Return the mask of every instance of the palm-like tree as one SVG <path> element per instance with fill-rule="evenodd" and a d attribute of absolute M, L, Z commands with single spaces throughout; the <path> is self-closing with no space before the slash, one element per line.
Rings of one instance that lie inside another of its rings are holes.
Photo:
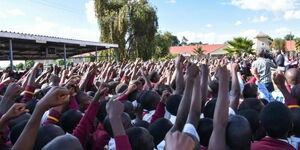
<path fill-rule="evenodd" d="M 255 43 L 251 40 L 247 38 L 241 37 L 237 37 L 232 40 L 227 42 L 228 43 L 228 47 L 223 50 L 227 51 L 228 56 L 229 55 L 240 55 L 244 53 L 249 54 L 254 54 L 254 52 L 252 48 L 252 47 L 254 44 Z"/>
<path fill-rule="evenodd" d="M 277 39 L 274 39 L 271 45 L 271 48 L 275 50 L 285 50 L 285 40 L 280 38 L 275 38 Z"/>
<path fill-rule="evenodd" d="M 201 46 L 197 46 L 194 50 L 194 52 L 197 56 L 201 56 L 205 54 L 204 53 Z"/>

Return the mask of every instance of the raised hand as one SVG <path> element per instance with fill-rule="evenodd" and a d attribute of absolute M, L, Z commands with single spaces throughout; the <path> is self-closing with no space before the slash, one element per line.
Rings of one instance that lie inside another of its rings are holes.
<path fill-rule="evenodd" d="M 128 87 L 126 94 L 128 94 L 128 95 L 133 92 L 137 90 L 137 85 L 135 84 L 130 84 Z"/>
<path fill-rule="evenodd" d="M 177 67 L 180 67 L 182 65 L 185 60 L 185 59 L 182 55 L 178 55 L 175 61 L 176 67 L 179 69 L 181 69 Z"/>
<path fill-rule="evenodd" d="M 37 106 L 42 109 L 44 110 L 48 110 L 49 108 L 64 104 L 68 102 L 69 101 L 70 93 L 68 89 L 64 87 L 52 87 L 42 99 L 38 102 Z"/>
<path fill-rule="evenodd" d="M 168 90 L 165 90 L 165 92 L 164 90 L 161 98 L 161 102 L 165 104 L 168 98 L 171 94 Z"/>
<path fill-rule="evenodd" d="M 107 112 L 110 118 L 111 117 L 120 117 L 124 111 L 124 105 L 119 101 L 111 100 L 107 103 L 106 108 Z"/>
<path fill-rule="evenodd" d="M 188 78 L 192 78 L 192 79 L 196 78 L 199 74 L 199 68 L 194 64 L 192 63 L 188 66 L 186 74 Z"/>
<path fill-rule="evenodd" d="M 285 80 L 286 82 L 285 76 L 281 73 L 277 72 L 273 74 L 273 79 L 274 83 L 278 86 L 277 87 L 281 88 L 279 87 L 284 87 L 285 85 Z"/>
<path fill-rule="evenodd" d="M 4 95 L 6 97 L 8 97 L 14 100 L 17 96 L 19 96 L 22 91 L 22 90 L 21 86 L 16 83 L 12 83 L 10 84 L 9 84 L 6 91 Z"/>
<path fill-rule="evenodd" d="M 180 131 L 175 131 L 177 132 L 170 132 L 166 135 L 165 140 L 166 140 L 166 144 L 165 149 L 168 150 L 193 150 L 195 147 L 195 143 L 192 138 L 188 135 L 184 133 L 178 132 Z"/>
<path fill-rule="evenodd" d="M 28 108 L 27 110 L 26 108 L 26 104 L 22 103 L 15 103 L 3 116 L 3 118 L 7 119 L 5 120 L 10 120 L 21 115 L 21 114 L 29 112 Z"/>

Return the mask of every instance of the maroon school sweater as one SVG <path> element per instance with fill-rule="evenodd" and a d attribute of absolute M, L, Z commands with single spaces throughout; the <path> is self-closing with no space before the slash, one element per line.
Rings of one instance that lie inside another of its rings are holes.
<path fill-rule="evenodd" d="M 251 150 L 297 150 L 294 147 L 286 142 L 276 139 L 270 137 L 266 137 L 257 142 L 252 143 L 251 146 Z"/>

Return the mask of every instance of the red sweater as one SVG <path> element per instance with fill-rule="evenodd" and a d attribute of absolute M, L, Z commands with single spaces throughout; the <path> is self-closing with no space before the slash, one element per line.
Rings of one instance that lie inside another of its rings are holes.
<path fill-rule="evenodd" d="M 150 123 L 152 123 L 156 121 L 157 119 L 162 118 L 164 117 L 165 111 L 165 104 L 161 102 L 160 101 L 156 108 L 155 112 L 152 116 Z"/>
<path fill-rule="evenodd" d="M 33 86 L 26 86 L 25 88 L 25 92 L 23 97 L 21 101 L 21 103 L 25 103 L 31 100 L 33 99 L 31 98 L 35 95 L 31 93 L 34 93 L 35 89 L 35 87 Z"/>
<path fill-rule="evenodd" d="M 251 146 L 251 150 L 295 150 L 295 148 L 291 145 L 286 142 L 276 139 L 270 137 L 266 137 L 261 140 L 257 142 L 252 143 Z"/>

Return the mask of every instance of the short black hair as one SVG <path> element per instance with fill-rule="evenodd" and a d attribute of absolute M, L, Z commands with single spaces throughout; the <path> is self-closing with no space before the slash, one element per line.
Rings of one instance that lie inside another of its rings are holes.
<path fill-rule="evenodd" d="M 66 134 L 65 133 L 62 128 L 58 126 L 53 124 L 49 124 L 49 125 L 42 126 L 38 131 L 35 142 L 33 149 L 34 150 L 39 150 L 43 147 L 49 142 L 58 136 L 62 135 Z"/>
<path fill-rule="evenodd" d="M 142 128 L 148 129 L 148 128 L 150 124 L 146 121 L 142 120 L 136 120 L 133 125 L 135 127 L 144 127 Z"/>
<path fill-rule="evenodd" d="M 197 131 L 198 134 L 200 138 L 200 144 L 205 147 L 207 147 L 209 143 L 210 138 L 213 130 L 213 120 L 210 118 L 204 118 L 200 119 L 198 124 Z"/>
<path fill-rule="evenodd" d="M 26 103 L 26 109 L 28 109 L 30 114 L 32 114 L 38 101 L 34 99 L 31 100 L 27 102 Z"/>
<path fill-rule="evenodd" d="M 162 85 L 158 85 L 155 90 L 156 90 L 156 92 L 160 95 L 162 95 L 165 90 L 170 91 L 168 92 L 172 93 L 172 90 L 170 86 L 168 85 L 160 84 Z"/>
<path fill-rule="evenodd" d="M 292 115 L 293 127 L 293 133 L 296 137 L 300 137 L 300 116 L 299 118 L 300 114 L 300 108 L 295 108 L 297 109 L 292 109 L 291 111 Z"/>
<path fill-rule="evenodd" d="M 257 98 L 258 94 L 258 89 L 256 84 L 245 84 L 244 88 L 242 92 L 243 97 L 245 98 L 243 99 L 248 98 Z"/>
<path fill-rule="evenodd" d="M 131 120 L 130 116 L 128 114 L 124 112 L 125 113 L 122 113 L 121 117 L 123 126 L 125 130 L 131 127 L 132 127 Z M 114 137 L 113 132 L 110 121 L 108 116 L 106 116 L 103 122 L 104 130 L 112 137 Z"/>
<path fill-rule="evenodd" d="M 260 118 L 262 126 L 263 126 L 267 133 L 267 135 L 273 138 L 286 138 L 288 132 L 291 128 L 292 124 L 292 118 L 290 110 L 283 104 L 279 102 L 271 102 L 265 106 L 260 115 Z"/>
<path fill-rule="evenodd" d="M 213 119 L 214 115 L 215 106 L 217 101 L 217 98 L 213 98 L 213 99 L 207 102 L 204 108 L 203 113 L 205 118 L 209 118 Z"/>
<path fill-rule="evenodd" d="M 105 118 L 107 114 L 106 109 L 106 105 L 109 100 L 105 100 L 100 102 L 100 107 L 98 111 L 96 116 L 99 122 L 102 123 L 103 123 Z"/>
<path fill-rule="evenodd" d="M 60 118 L 60 126 L 62 127 L 65 132 L 69 133 L 73 133 L 73 131 L 76 127 L 77 125 L 80 121 L 83 116 L 81 112 L 79 110 L 75 110 L 71 109 L 63 113 L 61 117 Z"/>
<path fill-rule="evenodd" d="M 253 136 L 255 134 L 257 130 L 260 126 L 259 113 L 256 111 L 252 109 L 244 109 L 246 110 L 242 110 L 237 113 L 238 114 L 245 117 L 248 121 L 250 125 L 252 132 Z"/>
<path fill-rule="evenodd" d="M 239 106 L 238 111 L 239 111 L 247 109 L 252 109 L 258 111 L 256 112 L 261 112 L 262 108 L 263 110 L 264 105 L 259 99 L 255 98 L 246 98 Z"/>
<path fill-rule="evenodd" d="M 68 134 L 64 135 L 62 135 L 55 138 L 42 148 L 42 150 L 58 150 L 62 149 L 67 150 L 83 150 L 82 146 L 80 142 L 75 136 Z"/>
<path fill-rule="evenodd" d="M 11 142 L 13 143 L 11 144 L 15 144 L 17 140 L 21 134 L 25 127 L 28 121 L 26 120 L 24 121 L 23 121 L 14 126 L 11 130 L 10 133 L 9 137 Z"/>
<path fill-rule="evenodd" d="M 160 97 L 158 93 L 157 92 L 148 90 L 149 91 L 142 91 L 139 95 L 137 101 L 141 104 L 142 108 L 147 110 L 150 111 L 155 109 L 156 107 L 156 106 L 160 100 Z"/>
<path fill-rule="evenodd" d="M 233 115 L 229 117 L 229 118 L 226 129 L 226 142 L 228 146 L 232 149 L 241 149 L 245 150 L 250 149 L 252 133 L 251 130 L 248 120 L 244 117 L 240 115 Z"/>
<path fill-rule="evenodd" d="M 153 141 L 156 147 L 163 139 L 164 139 L 168 131 L 172 128 L 173 124 L 170 121 L 170 120 L 163 118 L 161 118 L 155 121 L 151 124 L 150 125 L 148 129 L 150 133 L 153 137 Z"/>
<path fill-rule="evenodd" d="M 139 127 L 133 127 L 126 130 L 126 133 L 128 136 L 132 150 L 149 150 L 154 148 L 153 138 L 149 132 L 145 128 Z"/>
<path fill-rule="evenodd" d="M 166 108 L 168 112 L 175 116 L 177 115 L 178 108 L 182 98 L 182 95 L 174 94 L 172 95 L 170 95 L 167 99 L 166 104 Z"/>
<path fill-rule="evenodd" d="M 219 82 L 217 80 L 213 80 L 209 82 L 208 86 L 209 88 L 208 89 L 210 93 L 211 93 L 214 98 L 216 98 L 218 95 L 219 86 Z"/>

